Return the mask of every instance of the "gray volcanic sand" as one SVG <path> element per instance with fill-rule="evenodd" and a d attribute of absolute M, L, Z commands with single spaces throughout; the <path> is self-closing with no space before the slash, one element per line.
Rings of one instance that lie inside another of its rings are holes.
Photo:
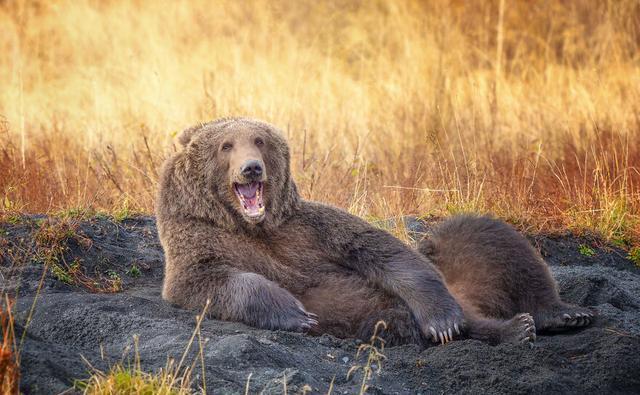
<path fill-rule="evenodd" d="M 594 325 L 585 329 L 553 335 L 539 335 L 534 347 L 514 345 L 491 346 L 475 340 L 458 340 L 444 346 L 434 346 L 424 349 L 414 346 L 387 348 L 381 372 L 370 381 L 369 393 L 556 393 L 640 393 L 640 269 L 627 260 L 624 252 L 615 248 L 597 247 L 597 240 L 576 238 L 569 235 L 553 236 L 536 235 L 530 238 L 551 266 L 564 300 L 582 305 L 596 306 L 601 315 Z M 165 365 L 169 356 L 179 360 L 195 327 L 195 313 L 170 306 L 160 298 L 163 258 L 152 217 L 141 217 L 118 223 L 96 218 L 81 223 L 78 231 L 92 242 L 80 243 L 74 239 L 68 240 L 67 262 L 79 257 L 85 274 L 93 276 L 117 273 L 123 281 L 123 292 L 109 294 L 89 293 L 85 289 L 65 284 L 47 273 L 21 352 L 22 388 L 23 393 L 57 393 L 71 388 L 75 379 L 87 379 L 89 370 L 81 355 L 95 368 L 105 370 L 115 362 L 132 360 L 133 335 L 139 335 L 139 356 L 144 371 L 156 371 Z M 326 393 L 334 378 L 333 393 L 356 393 L 359 387 L 361 374 L 347 380 L 346 374 L 350 367 L 364 360 L 355 358 L 359 341 L 337 339 L 330 336 L 314 337 L 296 333 L 259 330 L 238 323 L 204 320 L 201 337 L 209 339 L 204 348 L 206 386 L 210 393 L 243 393 L 249 376 L 250 393 L 282 393 L 285 376 L 289 393 L 299 393 L 304 385 L 310 386 L 314 393 Z M 21 335 L 44 266 L 37 262 L 17 263 L 6 253 L 0 255 L 0 290 L 18 295 L 15 311 L 18 318 L 17 334 Z M 43 217 L 29 216 L 14 224 L 0 224 L 0 237 L 5 241 L 0 247 L 13 252 L 33 248 L 33 233 Z M 419 234 L 429 228 L 425 223 L 408 218 L 405 225 Z M 595 255 L 587 258 L 578 252 L 580 244 L 594 245 Z M 141 270 L 136 278 L 129 273 L 133 264 Z M 202 382 L 197 365 L 194 386 Z M 197 356 L 193 350 L 186 359 L 190 363 Z"/>

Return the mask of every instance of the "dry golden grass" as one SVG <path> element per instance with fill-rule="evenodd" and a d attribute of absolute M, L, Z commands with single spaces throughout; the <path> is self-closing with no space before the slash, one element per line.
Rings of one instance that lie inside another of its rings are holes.
<path fill-rule="evenodd" d="M 532 1 L 397 1 L 391 0 L 318 2 L 309 0 L 291 1 L 26 1 L 0 1 L 0 167 L 0 196 L 4 211 L 47 211 L 77 207 L 107 208 L 122 207 L 151 212 L 158 166 L 174 146 L 174 133 L 196 122 L 229 115 L 249 115 L 269 121 L 284 128 L 293 149 L 293 170 L 304 197 L 335 203 L 367 218 L 413 213 L 439 215 L 462 210 L 489 211 L 531 230 L 589 229 L 615 240 L 640 239 L 640 3 L 636 0 Z"/>
<path fill-rule="evenodd" d="M 14 329 L 14 318 L 12 314 L 12 302 L 4 295 L 0 295 L 0 331 L 0 394 L 7 395 L 18 394 L 19 378 L 20 378 L 19 367 L 19 361 L 17 351 L 17 347 Z"/>

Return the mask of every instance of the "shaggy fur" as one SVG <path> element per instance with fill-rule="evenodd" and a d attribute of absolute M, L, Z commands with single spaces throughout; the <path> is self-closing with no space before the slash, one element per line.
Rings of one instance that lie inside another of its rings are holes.
<path fill-rule="evenodd" d="M 215 318 L 238 321 L 260 328 L 306 331 L 313 334 L 330 333 L 336 336 L 368 338 L 376 320 L 382 317 L 390 322 L 385 334 L 389 343 L 423 343 L 426 339 L 448 341 L 464 321 L 462 309 L 447 289 L 439 272 L 428 259 L 389 234 L 337 208 L 301 199 L 290 175 L 288 146 L 279 131 L 269 124 L 245 118 L 220 119 L 188 129 L 179 137 L 184 149 L 170 157 L 163 166 L 156 209 L 159 233 L 166 259 L 163 297 L 171 303 L 190 309 L 201 309 L 209 298 L 212 302 L 209 313 Z M 238 185 L 254 181 L 261 182 L 264 216 L 247 216 L 233 189 Z M 247 179 L 241 166 L 249 160 L 262 166 L 263 174 Z"/>
<path fill-rule="evenodd" d="M 460 215 L 447 220 L 438 226 L 433 233 L 419 243 L 418 249 L 434 263 L 443 275 L 450 291 L 463 308 L 472 337 L 482 338 L 495 343 L 500 342 L 510 326 L 533 321 L 538 331 L 554 331 L 591 324 L 595 313 L 589 309 L 568 304 L 561 301 L 554 281 L 546 264 L 526 239 L 508 224 L 486 216 Z"/>

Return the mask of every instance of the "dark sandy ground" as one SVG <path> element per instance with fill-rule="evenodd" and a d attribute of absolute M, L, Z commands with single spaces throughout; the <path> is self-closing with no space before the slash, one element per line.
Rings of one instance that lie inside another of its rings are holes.
<path fill-rule="evenodd" d="M 601 315 L 593 327 L 568 333 L 540 336 L 533 347 L 510 345 L 491 346 L 474 340 L 463 340 L 424 349 L 413 346 L 387 348 L 381 373 L 371 380 L 369 393 L 389 394 L 398 393 L 640 393 L 640 271 L 619 249 L 600 246 L 595 239 L 574 238 L 569 235 L 551 236 L 530 236 L 550 265 L 565 300 L 582 305 L 596 306 Z M 22 391 L 26 393 L 56 393 L 69 389 L 75 380 L 88 377 L 88 368 L 81 355 L 96 368 L 105 370 L 113 363 L 132 355 L 133 334 L 139 335 L 139 353 L 142 367 L 149 372 L 164 366 L 169 356 L 179 359 L 195 327 L 195 313 L 181 310 L 164 303 L 160 297 L 163 255 L 157 238 L 154 218 L 140 217 L 119 223 L 97 218 L 80 222 L 74 236 L 66 238 L 65 261 L 81 258 L 80 267 L 91 277 L 121 278 L 123 291 L 116 293 L 90 293 L 81 287 L 65 284 L 48 273 L 38 298 L 21 353 Z M 295 333 L 257 330 L 237 323 L 204 320 L 201 332 L 209 340 L 204 349 L 206 383 L 210 393 L 243 393 L 250 373 L 250 393 L 282 393 L 284 376 L 290 393 L 298 393 L 306 383 L 317 393 L 326 393 L 334 376 L 334 393 L 357 393 L 361 375 L 348 380 L 345 373 L 358 362 L 355 358 L 358 342 L 325 336 L 317 338 Z M 42 224 L 43 217 L 31 216 L 0 225 L 0 290 L 19 295 L 15 309 L 19 324 L 16 332 L 21 335 L 44 266 L 36 261 L 20 262 L 35 252 L 34 233 Z M 592 246 L 595 254 L 589 258 L 578 251 L 581 244 Z M 427 225 L 408 219 L 408 227 L 420 233 Z"/>

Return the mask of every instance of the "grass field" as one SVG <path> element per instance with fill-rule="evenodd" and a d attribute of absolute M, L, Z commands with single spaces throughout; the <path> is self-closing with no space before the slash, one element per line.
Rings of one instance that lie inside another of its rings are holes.
<path fill-rule="evenodd" d="M 6 0 L 0 2 L 0 196 L 3 211 L 53 212 L 72 209 L 152 211 L 158 167 L 175 146 L 175 133 L 197 122 L 230 115 L 250 115 L 279 125 L 288 136 L 293 152 L 293 171 L 304 197 L 330 202 L 370 219 L 409 213 L 441 215 L 459 211 L 493 212 L 524 229 L 548 231 L 563 229 L 594 231 L 615 242 L 631 244 L 640 241 L 640 2 L 636 0 L 531 1 L 498 0 L 494 1 L 295 1 L 36 1 Z"/>

